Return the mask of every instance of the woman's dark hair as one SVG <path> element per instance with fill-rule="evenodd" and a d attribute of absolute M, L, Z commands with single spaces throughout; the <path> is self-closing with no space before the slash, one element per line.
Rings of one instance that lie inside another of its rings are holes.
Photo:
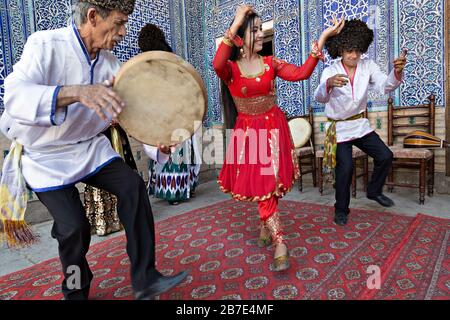
<path fill-rule="evenodd" d="M 350 51 L 355 50 L 361 53 L 366 53 L 373 40 L 374 36 L 373 30 L 370 29 L 365 22 L 360 20 L 354 19 L 349 21 L 345 21 L 345 25 L 341 32 L 334 36 L 329 38 L 325 43 L 325 47 L 332 58 L 335 59 L 341 56 L 344 51 Z"/>
<path fill-rule="evenodd" d="M 139 47 L 142 52 L 153 51 L 157 50 L 161 51 L 174 52 L 170 46 L 166 41 L 165 36 L 163 31 L 155 25 L 148 23 L 141 30 L 139 34 L 138 41 Z"/>
<path fill-rule="evenodd" d="M 221 95 L 224 114 L 224 119 L 225 125 L 227 129 L 233 129 L 235 125 L 237 116 L 237 110 L 230 92 L 228 87 L 225 82 L 221 79 Z M 261 17 L 257 14 L 252 12 L 246 19 L 237 32 L 237 36 L 238 36 L 244 39 L 246 29 L 249 27 L 252 35 L 255 19 Z M 233 46 L 231 54 L 229 60 L 235 61 L 239 58 L 240 52 L 240 48 Z M 250 49 L 253 53 L 254 43 L 254 35 L 251 38 Z"/>

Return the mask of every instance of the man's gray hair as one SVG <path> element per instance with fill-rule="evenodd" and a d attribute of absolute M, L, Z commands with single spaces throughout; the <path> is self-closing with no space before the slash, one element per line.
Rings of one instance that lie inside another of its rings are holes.
<path fill-rule="evenodd" d="M 89 9 L 94 8 L 99 15 L 104 19 L 106 19 L 109 15 L 111 11 L 111 10 L 103 8 L 93 4 L 86 2 L 76 2 L 72 7 L 72 18 L 74 22 L 76 27 L 79 27 L 85 23 L 86 23 L 87 19 L 87 14 Z"/>

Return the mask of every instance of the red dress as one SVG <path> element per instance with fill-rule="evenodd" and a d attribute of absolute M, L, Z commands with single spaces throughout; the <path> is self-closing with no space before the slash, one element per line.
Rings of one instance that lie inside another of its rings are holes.
<path fill-rule="evenodd" d="M 275 87 L 274 81 L 277 76 L 288 81 L 297 81 L 308 79 L 318 63 L 318 59 L 310 56 L 305 63 L 300 67 L 287 63 L 272 56 L 261 57 L 261 72 L 257 75 L 250 76 L 243 74 L 238 62 L 228 60 L 231 53 L 232 47 L 222 42 L 218 49 L 213 62 L 214 69 L 220 78 L 227 84 L 236 106 L 238 113 L 235 126 L 227 147 L 226 158 L 218 179 L 221 190 L 232 195 L 235 199 L 245 201 L 264 201 L 274 196 L 281 197 L 291 190 L 294 181 L 299 173 L 298 166 L 294 152 L 294 147 L 285 114 L 276 104 Z"/>

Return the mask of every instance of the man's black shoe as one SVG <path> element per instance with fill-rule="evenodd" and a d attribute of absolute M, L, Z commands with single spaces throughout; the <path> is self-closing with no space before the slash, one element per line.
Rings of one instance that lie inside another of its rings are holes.
<path fill-rule="evenodd" d="M 385 207 L 391 207 L 395 205 L 395 204 L 391 199 L 386 196 L 382 194 L 375 196 L 371 196 L 367 195 L 367 198 L 371 200 L 375 200 L 377 202 L 381 205 Z"/>
<path fill-rule="evenodd" d="M 154 300 L 155 297 L 169 290 L 177 285 L 183 281 L 186 277 L 188 275 L 188 271 L 183 271 L 174 276 L 163 276 L 159 278 L 147 288 L 141 291 L 135 291 L 135 300 Z"/>
<path fill-rule="evenodd" d="M 342 213 L 335 213 L 335 215 L 334 222 L 338 225 L 343 226 L 347 224 L 348 218 L 348 214 Z"/>

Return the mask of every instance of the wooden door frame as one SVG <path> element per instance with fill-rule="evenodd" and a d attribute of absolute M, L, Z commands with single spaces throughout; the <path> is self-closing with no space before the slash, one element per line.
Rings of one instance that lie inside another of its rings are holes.
<path fill-rule="evenodd" d="M 446 140 L 450 142 L 450 103 L 449 105 L 450 97 L 450 1 L 444 1 L 445 5 L 444 11 L 445 21 L 446 21 L 444 29 L 445 37 L 445 42 L 444 46 L 445 50 L 445 57 L 446 75 L 445 73 L 446 81 L 446 89 L 445 99 L 446 103 L 445 108 L 445 132 Z M 446 156 L 445 154 L 446 164 L 445 171 L 447 176 L 450 176 L 450 148 L 446 148 Z"/>

